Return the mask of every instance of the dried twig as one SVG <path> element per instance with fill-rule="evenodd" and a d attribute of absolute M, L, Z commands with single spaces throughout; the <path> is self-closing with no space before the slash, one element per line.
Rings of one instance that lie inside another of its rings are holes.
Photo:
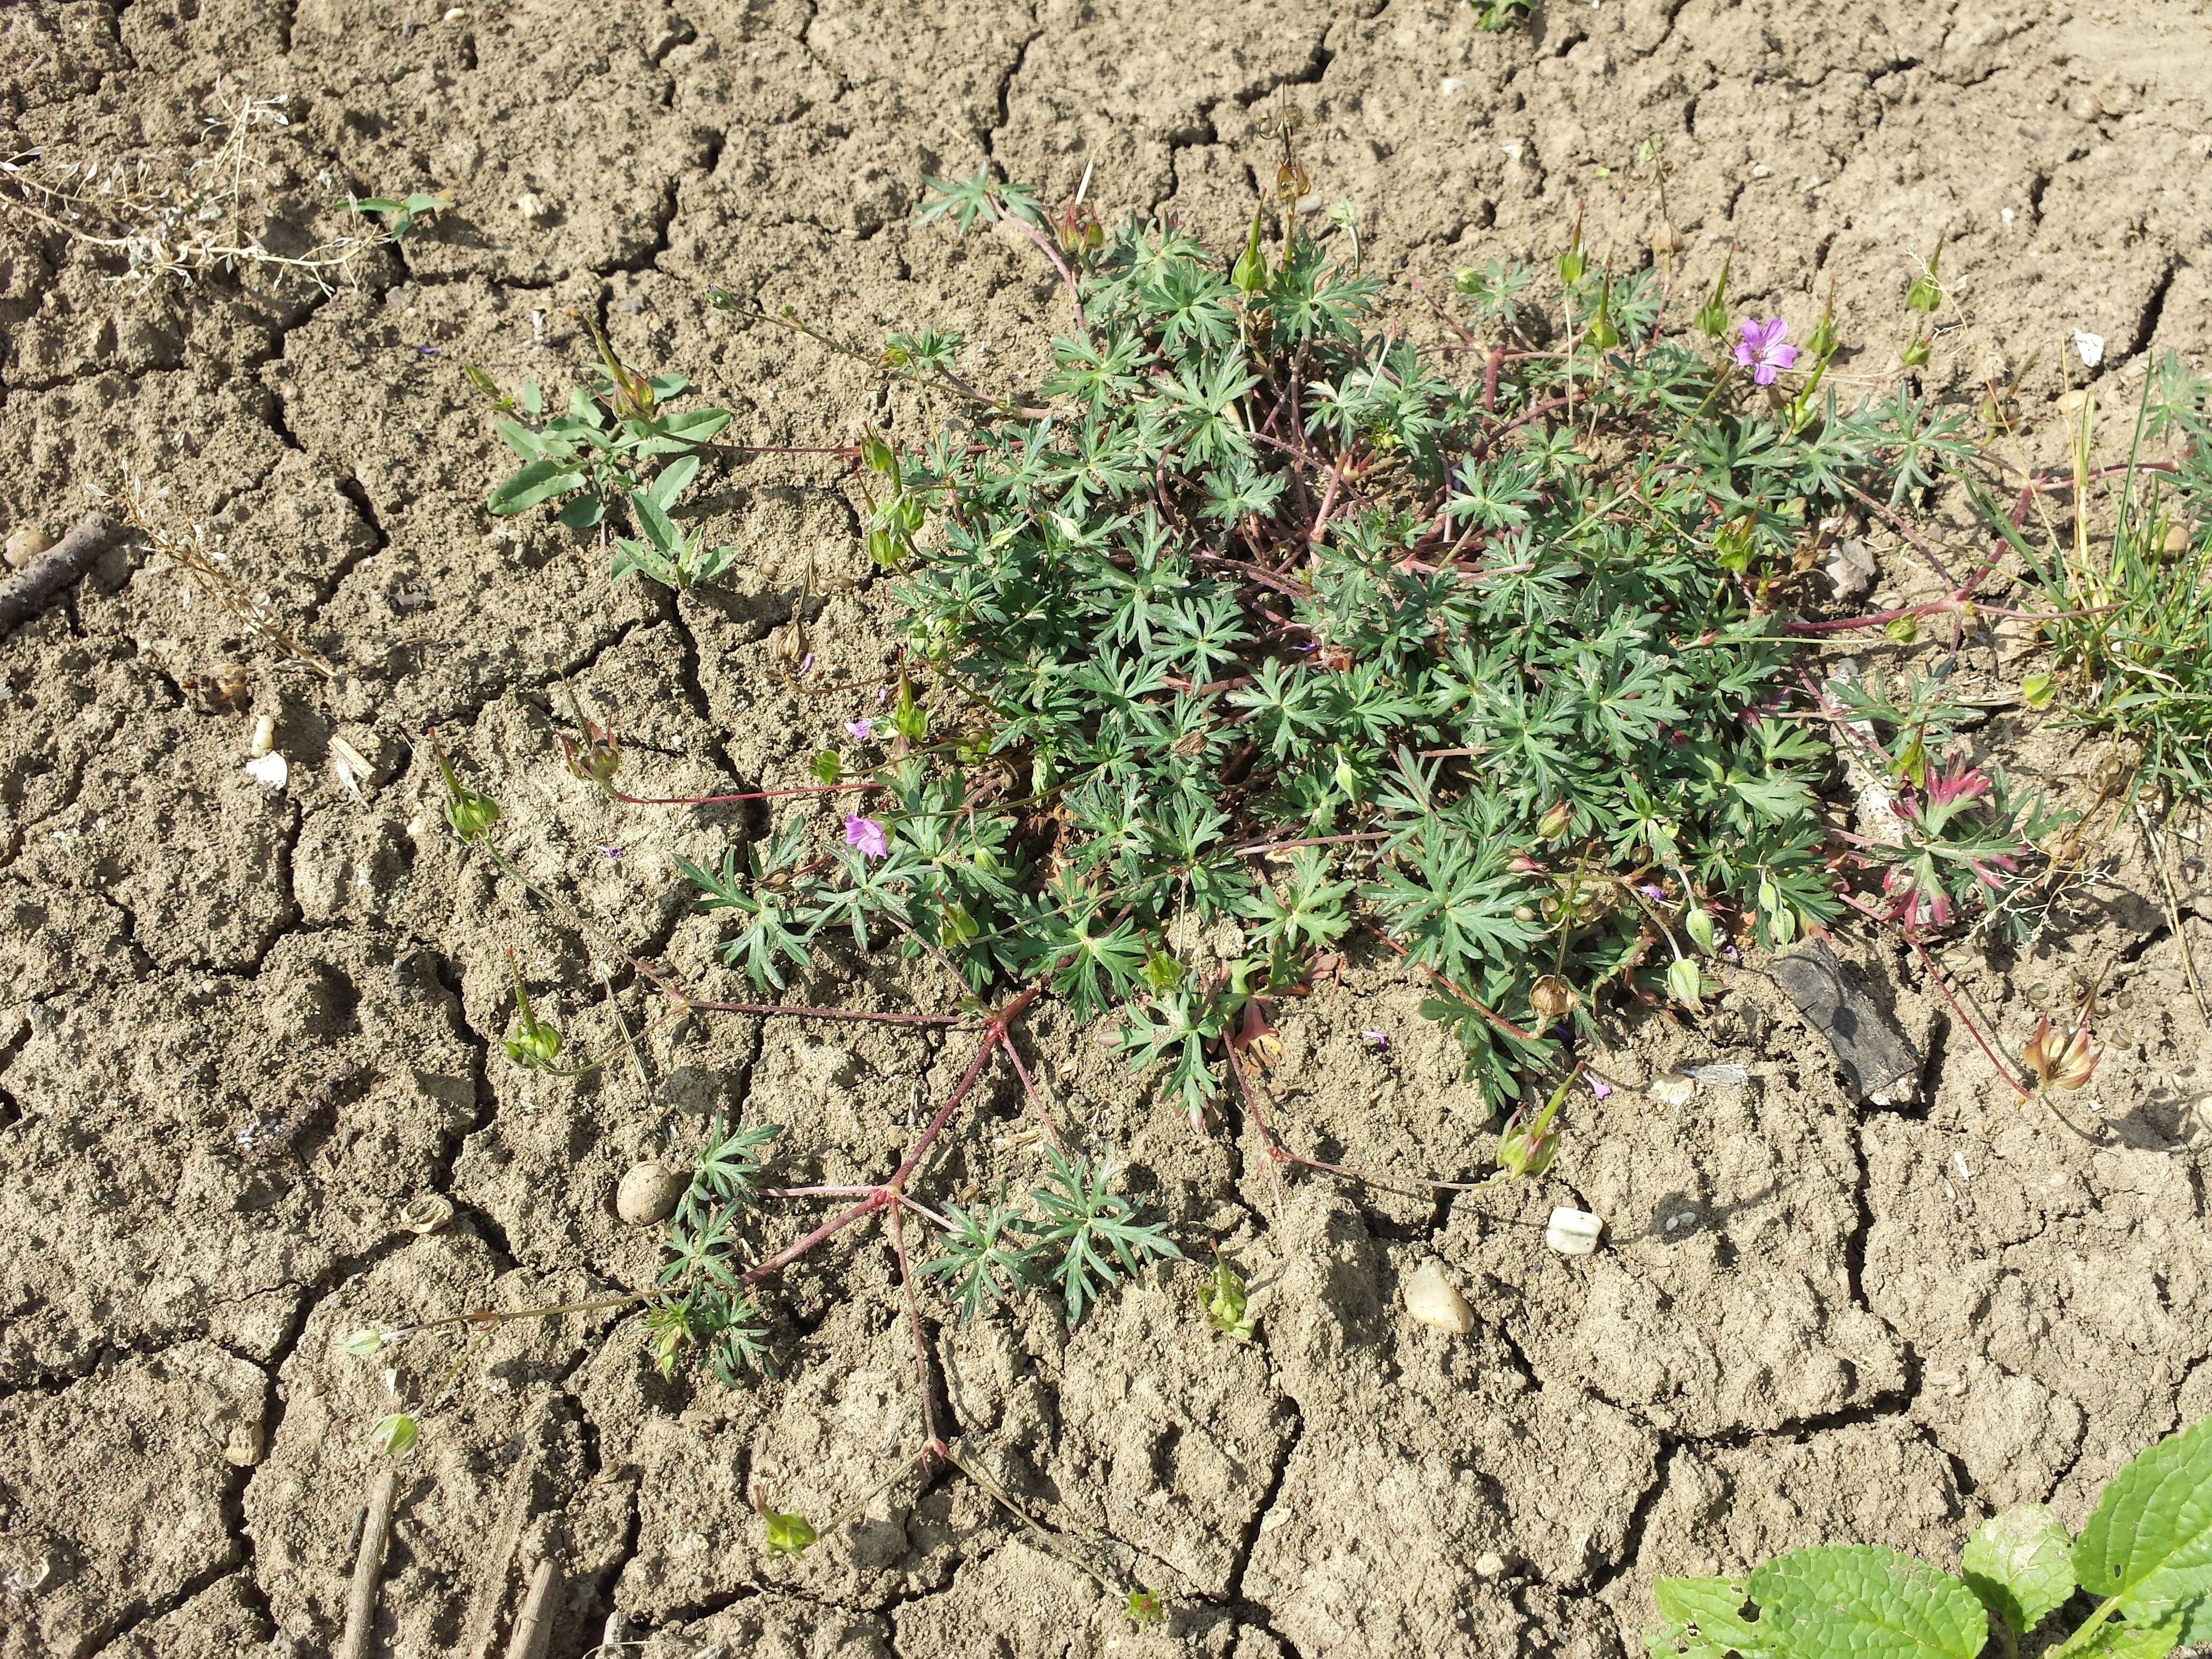
<path fill-rule="evenodd" d="M 2133 809 L 2164 891 L 2168 921 L 2179 945 L 2186 978 L 2203 1018 L 2212 1021 L 2212 1005 L 2208 1005 L 2206 994 L 2197 975 L 2176 890 L 2166 865 L 2163 843 L 2139 801 Z"/>
<path fill-rule="evenodd" d="M 368 1513 L 348 1595 L 346 1623 L 334 1659 L 368 1659 L 374 1626 L 379 1581 L 392 1527 L 397 1486 L 397 1471 L 388 1466 L 380 1471 L 371 1488 Z"/>
<path fill-rule="evenodd" d="M 88 572 L 110 540 L 114 528 L 106 517 L 97 512 L 88 514 L 58 544 L 9 580 L 0 584 L 0 637 L 46 611 Z"/>
<path fill-rule="evenodd" d="M 561 1585 L 561 1576 L 550 1557 L 540 1560 L 534 1572 L 528 1592 L 515 1622 L 507 1651 L 507 1659 L 544 1659 L 553 1635 L 552 1620 L 553 1602 Z"/>

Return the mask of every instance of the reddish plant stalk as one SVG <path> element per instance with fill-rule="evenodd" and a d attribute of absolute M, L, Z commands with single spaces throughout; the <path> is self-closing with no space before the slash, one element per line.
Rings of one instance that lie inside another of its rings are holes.
<path fill-rule="evenodd" d="M 886 787 L 883 783 L 872 781 L 858 783 L 821 786 L 794 787 L 769 790 L 704 795 L 694 797 L 653 798 L 637 797 L 610 789 L 611 799 L 623 804 L 644 805 L 693 805 L 737 803 L 794 797 L 876 791 Z"/>

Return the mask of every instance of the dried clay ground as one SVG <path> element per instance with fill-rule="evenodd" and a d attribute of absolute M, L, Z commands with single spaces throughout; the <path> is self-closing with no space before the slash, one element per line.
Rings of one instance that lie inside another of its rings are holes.
<path fill-rule="evenodd" d="M 363 1438 L 396 1396 L 426 1409 L 401 1482 L 379 1651 L 502 1650 L 520 1586 L 538 1561 L 562 1572 L 556 1655 L 574 1656 L 620 1611 L 653 1659 L 726 1656 L 1608 1656 L 1638 1651 L 1655 1574 L 1735 1568 L 1820 1540 L 1879 1540 L 1948 1560 L 1977 1516 L 2048 1497 L 2072 1522 L 2120 1462 L 2212 1406 L 2212 1048 L 2185 986 L 2176 921 L 2212 965 L 2212 886 L 2197 844 L 2166 846 L 2170 903 L 2129 823 L 2033 949 L 1945 957 L 1986 1024 L 2015 1050 L 2041 1009 L 2102 981 L 2108 1057 L 2064 1111 L 2016 1107 L 1925 980 L 1891 943 L 1838 941 L 1927 1053 L 1919 1100 L 1856 1104 L 1757 960 L 1726 975 L 1713 1010 L 1621 1028 L 1606 1061 L 1623 1087 L 1577 1109 L 1552 1178 L 1444 1201 L 1293 1180 L 1279 1200 L 1249 1130 L 1200 1133 L 1053 1016 L 1024 1039 L 1083 1144 L 1114 1146 L 1191 1257 L 1217 1239 L 1261 1288 L 1260 1341 L 1240 1348 L 1198 1317 L 1192 1260 L 1125 1285 L 1074 1334 L 1042 1310 L 964 1327 L 929 1318 L 944 1409 L 966 1450 L 1079 1553 L 1168 1603 L 1145 1628 L 957 1476 L 894 1485 L 864 1518 L 798 1560 L 769 1560 L 746 1493 L 820 1518 L 855 1500 L 915 1443 L 913 1374 L 887 1249 L 856 1231 L 778 1292 L 775 1381 L 664 1382 L 611 1315 L 506 1327 L 453 1375 L 434 1340 L 363 1362 L 333 1345 L 416 1316 L 638 1284 L 655 1244 L 618 1224 L 620 1172 L 683 1153 L 713 1113 L 788 1124 L 794 1182 L 886 1175 L 922 1103 L 943 1097 L 965 1040 L 745 1018 L 662 1023 L 641 1087 L 604 1006 L 604 959 L 633 1030 L 659 1012 L 623 963 L 645 954 L 697 988 L 733 991 L 673 857 L 710 857 L 767 821 L 740 809 L 611 809 L 559 768 L 562 676 L 612 713 L 647 793 L 797 781 L 890 660 L 896 622 L 832 466 L 756 461 L 709 478 L 734 578 L 694 599 L 609 579 L 599 550 L 532 521 L 493 521 L 480 505 L 502 458 L 463 364 L 562 385 L 586 360 L 592 313 L 631 362 L 684 368 L 755 442 L 844 441 L 898 410 L 864 365 L 710 307 L 710 285 L 867 343 L 887 327 L 955 328 L 990 384 L 1017 385 L 1039 362 L 1054 298 L 1032 255 L 908 222 L 923 174 L 988 159 L 1064 195 L 1087 166 L 1109 215 L 1152 207 L 1234 237 L 1272 173 L 1275 123 L 1302 112 L 1320 201 L 1358 203 L 1390 306 L 1425 315 L 1405 280 L 1556 248 L 1584 203 L 1591 243 L 1647 258 L 1654 194 L 1634 157 L 1657 138 L 1684 283 L 1702 286 L 1736 240 L 1735 291 L 1808 326 L 1831 276 L 1866 374 L 1901 338 L 1897 299 L 1918 252 L 1948 225 L 1939 382 L 1960 388 L 2041 352 L 2021 393 L 2036 459 L 2055 459 L 2069 330 L 2101 333 L 2100 387 L 2128 400 L 2150 354 L 2212 347 L 2212 35 L 2190 4 L 1601 0 L 1500 36 L 1447 0 L 30 0 L 0 11 L 0 147 L 177 154 L 218 82 L 293 98 L 280 148 L 302 199 L 436 187 L 459 204 L 325 300 L 256 276 L 131 295 L 80 249 L 0 219 L 0 519 L 58 532 L 128 470 L 221 538 L 231 569 L 337 672 L 327 683 L 247 637 L 173 566 L 141 549 L 0 647 L 0 1655 L 164 1657 L 328 1651 L 341 1620 L 363 1494 L 378 1462 Z M 1415 992 L 1384 960 L 1293 1008 L 1276 1075 L 1282 1129 L 1302 1150 L 1404 1171 L 1480 1171 L 1492 1136 Z M 502 845 L 574 924 L 535 902 L 445 831 L 422 732 L 507 805 Z M 513 1070 L 498 1049 L 514 1013 L 507 949 L 581 1050 L 609 1058 L 581 1084 Z M 1036 1172 L 1011 1079 L 931 1180 L 955 1198 Z M 2080 806 L 2094 798 L 2101 746 L 2039 729 L 2016 706 L 1972 735 Z M 939 1006 L 941 987 L 886 963 L 842 963 L 799 993 Z M 1413 1323 L 1400 1288 L 1439 1257 L 1475 1313 L 1470 1334 Z M 1538 1223 L 1578 1201 L 1607 1218 L 1606 1246 L 1586 1259 L 1550 1254 Z M 1749 1080 L 1653 1100 L 1640 1086 L 1680 1061 L 1740 1062 Z M 250 732 L 272 719 L 290 779 L 273 793 L 246 773 Z M 1986 690 L 2017 683 L 2018 648 L 1985 636 L 1963 671 Z M 817 654 L 795 691 L 777 666 L 795 611 Z M 357 793 L 331 764 L 333 737 L 370 757 Z M 1912 591 L 1911 561 L 1883 549 L 1883 595 Z"/>

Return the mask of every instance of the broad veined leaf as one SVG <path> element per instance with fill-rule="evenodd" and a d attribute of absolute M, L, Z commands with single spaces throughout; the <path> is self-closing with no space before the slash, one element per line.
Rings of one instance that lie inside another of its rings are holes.
<path fill-rule="evenodd" d="M 2185 1608 L 2212 1593 L 2212 1418 L 2164 1439 L 2138 1455 L 2106 1486 L 2098 1507 L 2073 1546 L 2073 1566 L 2082 1588 L 2100 1598 L 2118 1597 L 2122 1613 L 2136 1625 L 2154 1624 L 2161 1607 Z"/>
<path fill-rule="evenodd" d="M 1655 1582 L 1654 1592 L 1661 1619 L 1644 1634 L 1647 1646 L 1654 1659 L 1723 1659 L 1733 1654 L 1746 1659 L 1781 1659 L 1766 1628 L 1743 1614 L 1748 1594 L 1742 1581 L 1703 1577 L 1661 1577 Z"/>
<path fill-rule="evenodd" d="M 1964 1579 L 1992 1615 L 2002 1621 L 2017 1636 L 2025 1636 L 2075 1592 L 2075 1582 L 2069 1535 L 2046 1506 L 2021 1504 L 1980 1524 L 1963 1550 L 1961 1565 Z"/>
<path fill-rule="evenodd" d="M 1960 1580 L 1897 1552 L 1875 1546 L 1821 1546 L 1794 1551 L 1769 1561 L 1753 1574 L 1747 1587 L 1779 1653 L 1795 1659 L 1976 1659 L 1989 1638 L 1988 1616 L 1979 1599 Z"/>

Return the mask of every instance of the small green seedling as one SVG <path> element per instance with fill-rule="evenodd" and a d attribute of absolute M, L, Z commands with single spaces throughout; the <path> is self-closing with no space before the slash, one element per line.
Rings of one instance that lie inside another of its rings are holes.
<path fill-rule="evenodd" d="M 1215 1269 L 1199 1291 L 1199 1304 L 1212 1329 L 1235 1341 L 1248 1344 L 1254 1339 L 1257 1316 L 1249 1312 L 1246 1281 L 1215 1248 Z"/>
<path fill-rule="evenodd" d="M 600 347 L 603 373 L 571 389 L 564 412 L 545 419 L 543 393 L 532 378 L 495 422 L 498 433 L 525 465 L 493 488 L 486 504 L 495 516 L 514 516 L 541 505 L 560 504 L 557 520 L 571 529 L 588 529 L 601 524 L 615 504 L 643 495 L 664 513 L 697 474 L 700 453 L 732 418 L 729 410 L 709 407 L 678 412 L 667 405 L 690 387 L 683 374 L 643 375 L 621 363 L 593 325 L 592 332 Z M 480 388 L 490 383 L 480 372 L 470 377 Z"/>
<path fill-rule="evenodd" d="M 1124 1616 L 1139 1629 L 1149 1628 L 1162 1622 L 1165 1617 L 1164 1601 L 1158 1592 L 1146 1588 L 1128 1591 L 1124 1606 Z"/>
<path fill-rule="evenodd" d="M 383 216 L 386 234 L 395 242 L 405 237 L 418 225 L 429 222 L 438 213 L 453 206 L 452 198 L 425 192 L 413 192 L 403 198 L 345 198 L 331 205 L 359 214 Z"/>
<path fill-rule="evenodd" d="M 1978 1659 L 1996 1636 L 1999 1652 L 2013 1659 L 2039 1638 L 2044 1659 L 2160 1659 L 2179 1644 L 2212 1638 L 2212 1419 L 2160 1441 L 2122 1469 L 2105 1487 L 2096 1510 L 2076 1537 L 2042 1505 L 2021 1505 L 1981 1523 L 1965 1547 L 1959 1576 L 1880 1546 L 1816 1546 L 1775 1557 L 1744 1578 L 1662 1577 L 1653 1585 L 1661 1620 L 1645 1633 L 1654 1659 L 1826 1659 L 1850 1654 L 1889 1659 Z M 2069 1635 L 2038 1633 L 2081 1590 L 2096 1601 Z"/>
<path fill-rule="evenodd" d="M 371 1443 L 394 1459 L 403 1458 L 414 1449 L 419 1440 L 420 1431 L 418 1421 L 413 1414 L 403 1412 L 389 1414 L 373 1425 L 368 1436 Z"/>
<path fill-rule="evenodd" d="M 672 589 L 684 590 L 712 581 L 736 563 L 736 550 L 724 544 L 708 547 L 703 531 L 685 532 L 668 514 L 663 502 L 672 499 L 697 466 L 696 458 L 687 456 L 668 466 L 650 488 L 631 493 L 629 498 L 632 519 L 641 533 L 641 539 L 617 538 L 611 573 L 617 579 L 633 571 Z"/>

